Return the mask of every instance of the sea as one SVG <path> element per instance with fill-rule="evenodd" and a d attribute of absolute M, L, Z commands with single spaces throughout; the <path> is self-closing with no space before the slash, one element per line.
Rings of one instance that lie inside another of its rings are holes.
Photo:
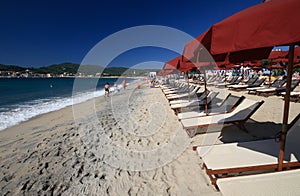
<path fill-rule="evenodd" d="M 108 82 L 112 88 L 113 84 L 117 82 L 119 88 L 121 88 L 121 83 L 125 78 L 51 78 L 0 78 L 0 131 L 20 123 L 36 116 L 64 108 L 71 105 L 86 101 L 90 99 L 104 95 L 104 85 Z M 135 82 L 135 79 L 126 78 L 127 85 L 128 84 Z"/>

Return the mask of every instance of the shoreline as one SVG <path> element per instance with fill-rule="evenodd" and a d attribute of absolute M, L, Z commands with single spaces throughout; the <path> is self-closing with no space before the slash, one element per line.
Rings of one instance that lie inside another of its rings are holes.
<path fill-rule="evenodd" d="M 0 130 L 0 132 L 5 130 L 6 129 L 19 124 L 27 121 L 38 116 L 52 112 L 57 111 L 70 106 L 74 105 L 74 102 L 78 102 L 78 98 L 80 103 L 96 98 L 104 96 L 104 88 L 102 88 L 95 91 L 87 92 L 83 92 L 77 95 L 72 95 L 69 97 L 62 97 L 56 100 L 61 101 L 62 105 L 56 105 L 54 106 L 58 108 L 53 108 L 53 110 L 49 109 L 53 103 L 52 102 L 56 103 L 55 99 L 51 100 L 50 100 L 46 103 L 51 104 L 46 107 L 40 108 L 40 111 L 34 111 L 38 114 L 36 116 L 36 114 L 31 117 L 29 113 L 29 119 L 28 116 L 23 118 L 26 118 L 24 119 L 17 119 L 20 121 L 9 121 L 10 124 L 5 124 L 2 126 L 8 126 L 5 128 Z M 134 80 L 127 84 L 127 85 L 131 85 L 136 83 L 136 82 L 140 80 L 136 78 Z M 45 102 L 41 102 L 42 105 Z M 113 85 L 111 88 L 114 89 Z M 120 88 L 120 83 L 118 88 Z M 79 104 L 77 103 L 75 103 L 75 104 Z M 70 102 L 72 103 L 67 103 Z"/>

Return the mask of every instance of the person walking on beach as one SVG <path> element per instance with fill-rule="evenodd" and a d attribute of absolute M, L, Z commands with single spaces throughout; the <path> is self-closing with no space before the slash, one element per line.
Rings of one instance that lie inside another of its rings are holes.
<path fill-rule="evenodd" d="M 115 92 L 119 92 L 119 90 L 117 82 L 115 82 L 114 85 L 114 90 Z"/>
<path fill-rule="evenodd" d="M 109 90 L 110 86 L 109 83 L 106 83 L 104 87 L 105 92 L 105 96 L 109 97 Z"/>
<path fill-rule="evenodd" d="M 124 90 L 126 89 L 126 80 L 124 79 L 122 83 Z"/>

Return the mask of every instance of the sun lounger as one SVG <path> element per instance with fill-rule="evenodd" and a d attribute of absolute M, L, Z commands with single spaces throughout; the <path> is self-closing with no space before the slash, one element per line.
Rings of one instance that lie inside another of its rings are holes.
<path fill-rule="evenodd" d="M 291 92 L 290 95 L 290 100 L 295 102 L 299 102 L 300 100 L 300 92 Z M 281 95 L 284 96 L 285 96 L 286 92 L 282 92 Z"/>
<path fill-rule="evenodd" d="M 252 84 L 259 78 L 255 77 L 257 78 L 250 78 L 246 83 L 242 84 L 228 85 L 228 88 L 231 89 L 245 87 L 246 85 L 249 86 L 247 85 Z"/>
<path fill-rule="evenodd" d="M 167 95 L 176 94 L 183 93 L 187 91 L 189 90 L 187 89 L 194 89 L 194 85 L 191 85 L 187 86 L 189 85 L 186 85 L 182 86 L 182 87 L 178 89 L 172 90 L 163 91 L 164 94 Z"/>
<path fill-rule="evenodd" d="M 271 94 L 280 94 L 280 93 L 285 91 L 286 89 L 285 85 L 284 87 L 271 88 L 265 89 L 260 89 L 256 91 L 256 94 L 259 95 L 263 95 L 267 96 Z M 299 82 L 299 80 L 293 80 L 291 86 L 291 91 L 292 91 L 298 86 Z"/>
<path fill-rule="evenodd" d="M 195 130 L 200 127 L 203 127 L 215 125 L 226 124 L 230 123 L 237 124 L 241 129 L 246 130 L 244 126 L 245 122 L 249 119 L 264 102 L 263 100 L 259 102 L 247 99 L 244 99 L 236 108 L 236 109 L 229 113 L 202 117 L 185 119 L 181 120 L 183 127 L 188 133 L 190 137 L 194 136 L 196 134 Z"/>
<path fill-rule="evenodd" d="M 206 85 L 208 86 L 217 85 L 218 83 L 222 83 L 226 80 L 224 79 L 226 78 L 220 77 L 218 79 L 212 82 L 207 82 Z"/>
<path fill-rule="evenodd" d="M 214 98 L 215 100 L 215 97 L 220 93 L 218 92 L 209 92 L 207 96 L 207 100 L 206 101 L 205 99 L 205 95 L 204 98 L 200 100 L 200 99 L 196 101 L 192 101 L 187 103 L 173 104 L 171 104 L 171 108 L 175 111 L 176 114 L 178 114 L 179 110 L 184 108 L 200 106 L 204 106 L 205 104 L 209 105 Z M 206 102 L 207 101 L 207 104 Z"/>
<path fill-rule="evenodd" d="M 174 82 L 168 85 L 162 86 L 161 87 L 162 90 L 166 90 L 177 89 L 182 87 L 187 84 L 184 82 Z"/>
<path fill-rule="evenodd" d="M 189 87 L 187 87 L 189 86 L 185 84 L 183 85 L 179 88 L 175 89 L 177 88 L 173 89 L 163 90 L 163 92 L 165 95 L 170 94 L 178 93 L 187 91 Z"/>
<path fill-rule="evenodd" d="M 186 97 L 175 100 L 171 100 L 170 103 L 170 105 L 179 104 L 192 102 L 199 101 L 204 99 L 206 95 L 204 92 L 204 91 L 202 92 L 197 92 L 194 94 L 193 95 L 190 100 L 187 98 Z M 210 91 L 207 90 L 207 94 L 209 94 Z"/>
<path fill-rule="evenodd" d="M 178 88 L 182 85 L 184 84 L 180 82 L 175 81 L 177 82 L 173 82 L 169 84 L 164 85 L 160 85 L 160 88 L 163 90 L 165 90 L 173 88 Z"/>
<path fill-rule="evenodd" d="M 265 80 L 265 78 L 259 78 L 261 79 L 257 79 L 254 83 L 250 84 L 240 85 L 232 85 L 231 88 L 233 90 L 242 90 L 248 88 L 254 87 L 258 87 L 262 85 Z"/>
<path fill-rule="evenodd" d="M 186 97 L 191 96 L 197 92 L 198 92 L 198 91 L 200 88 L 200 86 L 196 86 L 190 93 L 186 92 L 187 93 L 177 94 L 171 94 L 166 96 L 168 100 L 178 99 Z"/>
<path fill-rule="evenodd" d="M 217 185 L 222 195 L 227 196 L 244 196 L 263 195 L 261 196 L 268 195 L 272 196 L 293 195 L 299 195 L 300 191 L 299 180 L 300 182 L 300 169 L 295 169 L 297 170 L 293 170 L 277 172 L 261 174 L 252 175 L 235 177 L 231 178 L 225 178 L 217 180 Z"/>
<path fill-rule="evenodd" d="M 244 96 L 238 97 L 240 96 L 236 96 L 229 94 L 222 102 L 219 107 L 213 107 L 208 110 L 209 115 L 213 115 L 217 114 L 226 113 L 230 112 L 236 108 L 245 98 Z M 206 116 L 206 114 L 204 110 L 198 110 L 200 111 L 195 111 L 179 113 L 178 115 L 178 119 L 180 120 L 190 118 L 195 118 L 203 116 Z"/>
<path fill-rule="evenodd" d="M 277 79 L 268 87 L 255 87 L 247 88 L 248 92 L 248 94 L 254 94 L 258 93 L 256 91 L 258 90 L 272 88 L 276 88 L 281 87 L 285 84 L 286 80 L 287 79 L 283 79 L 281 80 Z"/>
<path fill-rule="evenodd" d="M 217 178 L 218 179 L 231 176 L 244 172 L 260 172 L 269 170 L 273 171 L 277 169 L 278 165 L 278 156 L 280 147 L 280 143 L 273 139 L 269 139 L 265 140 L 261 140 L 246 142 L 239 142 L 232 143 L 209 146 L 200 146 L 196 148 L 198 154 L 203 161 L 203 167 L 210 178 L 213 185 L 216 185 Z M 300 113 L 293 121 L 289 127 L 289 129 L 286 138 L 285 154 L 283 166 L 284 168 L 293 167 L 300 167 L 300 150 L 299 152 L 300 145 L 299 141 L 300 137 Z"/>
<path fill-rule="evenodd" d="M 216 87 L 220 88 L 221 87 L 226 87 L 228 85 L 234 85 L 237 80 L 238 80 L 239 76 L 233 76 L 231 79 L 231 80 L 221 83 L 216 84 Z"/>

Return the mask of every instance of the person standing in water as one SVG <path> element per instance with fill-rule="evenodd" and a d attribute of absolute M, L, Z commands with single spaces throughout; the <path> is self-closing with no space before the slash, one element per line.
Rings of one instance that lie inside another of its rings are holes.
<path fill-rule="evenodd" d="M 126 89 L 126 80 L 124 79 L 122 83 L 124 90 Z"/>
<path fill-rule="evenodd" d="M 106 83 L 104 87 L 105 92 L 105 96 L 109 97 L 109 90 L 110 86 L 109 83 Z"/>

